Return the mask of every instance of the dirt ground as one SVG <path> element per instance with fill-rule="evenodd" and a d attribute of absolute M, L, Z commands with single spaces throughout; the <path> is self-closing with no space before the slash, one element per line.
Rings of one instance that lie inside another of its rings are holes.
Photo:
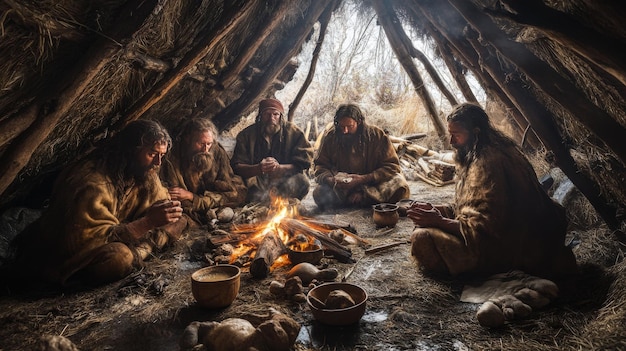
<path fill-rule="evenodd" d="M 148 261 L 144 270 L 123 281 L 95 289 L 60 293 L 43 291 L 2 297 L 0 301 L 0 350 L 34 350 L 41 335 L 61 335 L 69 339 L 81 350 L 179 350 L 178 342 L 185 327 L 193 321 L 220 321 L 230 317 L 241 317 L 247 314 L 262 314 L 272 307 L 290 316 L 302 325 L 294 350 L 486 350 L 490 349 L 547 350 L 563 348 L 593 316 L 605 298 L 610 279 L 602 269 L 591 267 L 584 269 L 587 273 L 578 283 L 588 287 L 583 295 L 563 298 L 523 320 L 512 322 L 497 330 L 490 330 L 479 326 L 475 316 L 478 305 L 459 302 L 463 282 L 437 280 L 421 275 L 410 258 L 408 244 L 403 244 L 372 254 L 365 254 L 364 247 L 350 246 L 356 263 L 341 263 L 331 258 L 322 258 L 322 264 L 339 270 L 338 281 L 351 271 L 346 281 L 363 286 L 369 295 L 366 313 L 358 324 L 345 327 L 329 327 L 315 321 L 306 304 L 278 298 L 268 292 L 271 280 L 284 280 L 288 267 L 275 270 L 265 279 L 254 279 L 247 270 L 243 270 L 239 295 L 231 306 L 220 310 L 208 310 L 197 306 L 191 292 L 190 274 L 207 263 L 194 257 L 192 240 L 185 240 Z M 325 219 L 337 219 L 351 224 L 360 236 L 374 246 L 408 239 L 413 226 L 409 219 L 403 217 L 394 228 L 376 228 L 371 217 L 372 209 L 346 209 L 337 212 L 317 214 Z M 413 199 L 436 203 L 452 200 L 454 184 L 436 188 L 420 181 L 411 181 Z M 314 212 L 315 206 L 309 194 L 301 204 Z"/>

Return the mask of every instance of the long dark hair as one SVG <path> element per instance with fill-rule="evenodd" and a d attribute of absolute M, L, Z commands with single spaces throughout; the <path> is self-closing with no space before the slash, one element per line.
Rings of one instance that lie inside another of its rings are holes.
<path fill-rule="evenodd" d="M 493 127 L 485 110 L 479 105 L 471 103 L 464 103 L 455 107 L 453 111 L 448 116 L 446 121 L 456 123 L 468 131 L 473 135 L 474 141 L 472 153 L 479 154 L 482 149 L 488 145 L 516 146 L 515 142 Z"/>
<path fill-rule="evenodd" d="M 361 144 L 364 142 L 365 134 L 364 136 L 365 117 L 362 111 L 357 105 L 348 103 L 350 104 L 341 104 L 338 108 L 334 116 L 335 136 L 339 143 L 342 141 L 341 134 L 338 129 L 338 124 L 340 119 L 347 117 L 354 119 L 358 124 L 356 135 L 358 139 L 358 143 Z"/>
<path fill-rule="evenodd" d="M 136 156 L 138 151 L 144 147 L 151 147 L 157 144 L 166 144 L 168 152 L 172 145 L 172 140 L 167 130 L 159 122 L 148 120 L 138 120 L 128 123 L 127 126 L 107 141 L 100 145 L 96 153 L 99 158 L 98 162 L 102 164 L 105 170 L 116 184 L 121 186 L 126 182 L 132 165 L 136 162 Z"/>

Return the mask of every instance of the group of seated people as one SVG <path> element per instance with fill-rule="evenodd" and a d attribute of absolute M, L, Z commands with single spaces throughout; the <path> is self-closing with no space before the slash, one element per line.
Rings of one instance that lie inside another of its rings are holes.
<path fill-rule="evenodd" d="M 168 131 L 157 122 L 146 120 L 132 122 L 89 154 L 63 171 L 55 183 L 49 205 L 40 218 L 26 228 L 16 239 L 17 252 L 14 265 L 22 278 L 32 277 L 61 286 L 76 281 L 90 285 L 101 285 L 121 279 L 142 265 L 147 257 L 180 237 L 190 227 L 210 220 L 215 210 L 224 207 L 237 207 L 250 202 L 266 203 L 273 197 L 304 199 L 311 185 L 308 172 L 313 164 L 316 186 L 311 196 L 320 210 L 351 206 L 363 207 L 382 202 L 394 202 L 411 197 L 409 186 L 401 171 L 399 158 L 389 137 L 378 127 L 367 123 L 361 109 L 353 104 L 340 105 L 335 114 L 333 128 L 326 131 L 316 154 L 302 131 L 284 118 L 284 109 L 280 101 L 271 98 L 260 101 L 256 121 L 238 134 L 232 158 L 217 141 L 218 130 L 209 119 L 191 119 L 181 126 L 173 141 Z M 457 150 L 457 187 L 454 205 L 436 205 L 415 201 L 407 214 L 416 227 L 412 235 L 412 256 L 424 271 L 438 274 L 489 273 L 520 269 L 532 274 L 557 275 L 571 271 L 576 265 L 573 254 L 564 244 L 567 222 L 563 208 L 552 200 L 540 185 L 530 164 L 515 144 L 492 127 L 484 110 L 477 104 L 461 104 L 447 117 L 451 146 Z"/>

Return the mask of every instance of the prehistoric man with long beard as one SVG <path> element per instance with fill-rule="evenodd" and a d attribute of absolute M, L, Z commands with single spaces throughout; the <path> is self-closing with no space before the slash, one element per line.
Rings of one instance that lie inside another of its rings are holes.
<path fill-rule="evenodd" d="M 210 212 L 226 207 L 236 207 L 241 205 L 246 198 L 247 190 L 240 176 L 235 175 L 230 165 L 230 160 L 226 151 L 217 141 L 217 127 L 208 119 L 195 118 L 188 121 L 182 126 L 171 153 L 165 157 L 161 170 L 161 179 L 168 187 L 172 200 L 181 201 L 184 212 L 200 224 L 205 224 L 213 216 Z"/>
<path fill-rule="evenodd" d="M 575 256 L 565 244 L 567 224 L 565 209 L 551 199 L 541 186 L 532 166 L 514 142 L 493 128 L 485 111 L 478 105 L 466 103 L 456 107 L 447 118 L 451 144 L 456 150 L 457 183 L 454 204 L 434 206 L 428 203 L 415 203 L 407 213 L 417 227 L 412 234 L 412 255 L 424 272 L 454 276 L 465 273 L 480 275 L 486 275 L 516 270 L 547 278 L 554 278 L 576 271 Z"/>
<path fill-rule="evenodd" d="M 231 162 L 234 171 L 244 179 L 248 188 L 248 194 L 247 201 L 252 202 L 268 203 L 272 196 L 288 198 L 302 199 L 308 194 L 310 183 L 306 173 L 311 165 L 313 154 L 312 147 L 302 131 L 295 124 L 284 120 L 284 109 L 280 101 L 272 98 L 260 100 L 258 113 L 255 123 L 247 127 L 236 136 L 236 144 Z"/>
<path fill-rule="evenodd" d="M 128 275 L 154 251 L 163 248 L 167 243 L 180 237 L 187 224 L 179 201 L 170 201 L 167 189 L 161 185 L 158 173 L 162 158 L 171 147 L 171 139 L 166 129 L 155 121 L 139 120 L 130 123 L 122 130 L 91 153 L 62 172 L 55 183 L 49 207 L 44 212 L 41 217 L 30 225 L 16 239 L 17 248 L 16 269 L 23 280 L 35 281 L 63 285 L 76 281 L 90 285 L 100 285 L 118 280 Z"/>
<path fill-rule="evenodd" d="M 315 166 L 315 176 L 318 184 L 313 193 L 314 200 L 320 209 L 348 206 L 366 206 L 383 202 L 390 202 L 394 203 L 402 199 L 410 197 L 410 191 L 409 186 L 400 169 L 399 159 L 391 141 L 382 129 L 366 123 L 365 118 L 359 107 L 353 104 L 344 104 L 339 107 L 335 114 L 333 128 L 326 132 L 322 140 L 319 152 L 314 162 Z"/>

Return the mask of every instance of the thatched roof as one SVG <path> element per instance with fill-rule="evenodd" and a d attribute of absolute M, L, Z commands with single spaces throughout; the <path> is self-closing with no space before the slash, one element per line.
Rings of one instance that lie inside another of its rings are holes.
<path fill-rule="evenodd" d="M 311 35 L 316 21 L 325 20 L 340 1 L 184 1 L 58 0 L 26 1 L 4 0 L 0 3 L 0 49 L 3 59 L 0 63 L 0 155 L 3 166 L 0 175 L 1 206 L 20 204 L 49 188 L 49 180 L 61 167 L 134 118 L 156 119 L 171 129 L 187 118 L 200 116 L 212 119 L 222 131 L 233 125 L 253 109 L 258 99 L 272 95 L 292 78 L 297 67 L 294 58 Z M 398 18 L 435 43 L 463 91 L 464 73 L 471 70 L 491 98 L 505 108 L 524 142 L 536 148 L 546 147 L 554 157 L 553 161 L 583 193 L 611 228 L 619 228 L 619 209 L 626 207 L 626 145 L 623 141 L 626 127 L 626 61 L 622 48 L 626 40 L 625 5 L 620 2 L 601 2 L 590 0 L 551 1 L 483 0 L 431 0 L 392 2 L 379 0 L 363 2 L 363 6 L 377 13 L 399 60 L 411 75 L 412 45 L 394 25 Z M 471 93 L 464 89 L 465 99 L 472 100 Z"/>

